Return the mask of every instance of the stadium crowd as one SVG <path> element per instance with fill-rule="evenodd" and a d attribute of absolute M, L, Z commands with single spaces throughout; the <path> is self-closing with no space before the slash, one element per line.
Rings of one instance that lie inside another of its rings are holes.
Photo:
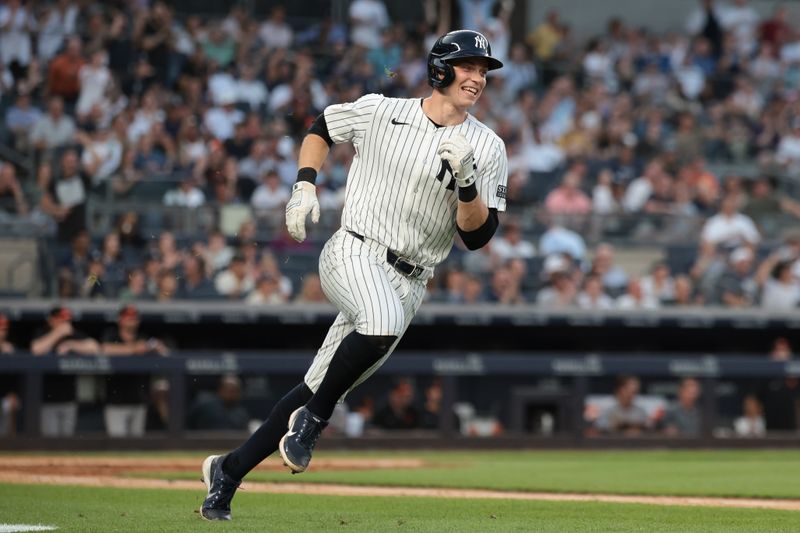
<path fill-rule="evenodd" d="M 511 38 L 512 0 L 427 0 L 421 20 L 400 23 L 381 0 L 350 2 L 347 25 L 327 16 L 299 24 L 278 4 L 262 19 L 236 4 L 220 18 L 175 13 L 166 2 L 6 1 L 0 4 L 0 106 L 5 120 L 0 135 L 21 157 L 0 162 L 0 222 L 19 220 L 50 228 L 56 237 L 54 295 L 64 299 L 169 300 L 184 298 L 227 298 L 259 305 L 326 299 L 313 272 L 319 238 L 298 246 L 280 229 L 283 207 L 296 176 L 296 153 L 305 130 L 328 103 L 354 100 L 364 93 L 423 97 L 426 93 L 426 54 L 433 39 L 453 27 L 481 29 L 506 67 L 494 73 L 473 114 L 503 137 L 509 157 L 509 208 L 498 236 L 481 251 L 467 255 L 460 246 L 430 285 L 429 300 L 454 303 L 489 302 L 592 309 L 650 309 L 668 305 L 712 305 L 790 309 L 800 304 L 800 236 L 786 231 L 787 222 L 800 217 L 800 205 L 784 189 L 786 177 L 800 168 L 800 38 L 784 6 L 763 17 L 747 0 L 730 3 L 704 0 L 688 13 L 684 32 L 661 34 L 611 18 L 604 33 L 580 43 L 556 10 L 524 35 Z M 646 240 L 671 236 L 696 247 L 688 264 L 665 259 L 638 273 L 621 269 L 607 235 Z M 335 146 L 317 181 L 321 207 L 334 213 L 341 207 L 352 147 Z M 210 232 L 183 233 L 169 216 L 170 210 L 197 211 L 211 207 Z M 118 205 L 113 231 L 98 235 L 86 212 L 89 203 Z M 131 206 L 155 185 L 168 185 L 158 196 L 165 213 L 155 222 Z M 233 230 L 223 230 L 223 211 L 232 206 L 244 209 Z"/>

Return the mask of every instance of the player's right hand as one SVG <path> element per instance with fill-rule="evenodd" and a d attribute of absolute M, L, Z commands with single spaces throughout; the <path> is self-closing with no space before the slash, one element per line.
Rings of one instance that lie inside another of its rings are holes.
<path fill-rule="evenodd" d="M 320 207 L 316 195 L 316 187 L 311 183 L 307 181 L 299 181 L 292 187 L 292 194 L 290 199 L 286 206 L 286 222 L 287 228 L 291 236 L 298 242 L 303 242 L 306 237 L 305 221 L 308 214 L 311 213 L 311 219 L 313 223 L 318 223 L 320 215 Z"/>

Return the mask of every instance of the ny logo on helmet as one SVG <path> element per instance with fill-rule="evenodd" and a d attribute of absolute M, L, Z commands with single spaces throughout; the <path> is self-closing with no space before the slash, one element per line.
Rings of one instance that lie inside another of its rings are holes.
<path fill-rule="evenodd" d="M 476 35 L 475 38 L 475 44 L 476 48 L 487 49 L 488 45 L 487 39 L 484 36 L 480 35 Z"/>

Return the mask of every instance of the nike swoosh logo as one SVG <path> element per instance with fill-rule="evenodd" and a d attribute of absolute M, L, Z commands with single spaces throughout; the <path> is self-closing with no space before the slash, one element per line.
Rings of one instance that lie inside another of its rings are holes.
<path fill-rule="evenodd" d="M 401 122 L 397 121 L 397 119 L 393 118 L 392 117 L 391 122 L 394 125 L 409 125 L 409 123 Z"/>
<path fill-rule="evenodd" d="M 290 432 L 287 432 L 286 436 L 289 437 L 293 436 L 298 432 L 292 431 L 288 431 Z"/>

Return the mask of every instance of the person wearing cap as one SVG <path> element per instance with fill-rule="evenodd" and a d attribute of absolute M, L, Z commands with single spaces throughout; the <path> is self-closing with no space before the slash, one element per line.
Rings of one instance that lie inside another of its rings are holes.
<path fill-rule="evenodd" d="M 104 420 L 107 433 L 110 437 L 142 436 L 145 430 L 147 397 L 149 389 L 150 376 L 142 374 L 113 374 L 101 377 L 105 385 L 106 401 L 104 408 Z M 128 304 L 119 309 L 116 325 L 105 332 L 101 346 L 103 354 L 107 356 L 168 355 L 170 351 L 162 341 L 145 335 L 140 332 L 140 318 L 138 310 L 134 305 Z"/>
<path fill-rule="evenodd" d="M 96 340 L 75 329 L 72 323 L 72 314 L 68 308 L 56 305 L 49 313 L 46 327 L 35 334 L 30 349 L 34 356 L 54 355 L 99 355 L 100 345 Z M 75 375 L 45 374 L 43 381 L 43 404 L 41 414 L 41 433 L 45 436 L 70 436 L 74 434 L 77 421 L 76 380 Z"/>
<path fill-rule="evenodd" d="M 728 267 L 721 275 L 717 284 L 714 303 L 727 307 L 738 308 L 749 307 L 755 303 L 758 287 L 753 274 L 754 256 L 753 252 L 748 246 L 741 246 L 731 252 L 728 261 Z"/>
<path fill-rule="evenodd" d="M 539 291 L 536 297 L 537 306 L 547 308 L 561 308 L 570 306 L 574 304 L 578 288 L 572 274 L 572 265 L 565 255 L 561 254 L 555 254 L 547 257 L 543 265 L 542 276 L 546 281 L 548 285 Z"/>

